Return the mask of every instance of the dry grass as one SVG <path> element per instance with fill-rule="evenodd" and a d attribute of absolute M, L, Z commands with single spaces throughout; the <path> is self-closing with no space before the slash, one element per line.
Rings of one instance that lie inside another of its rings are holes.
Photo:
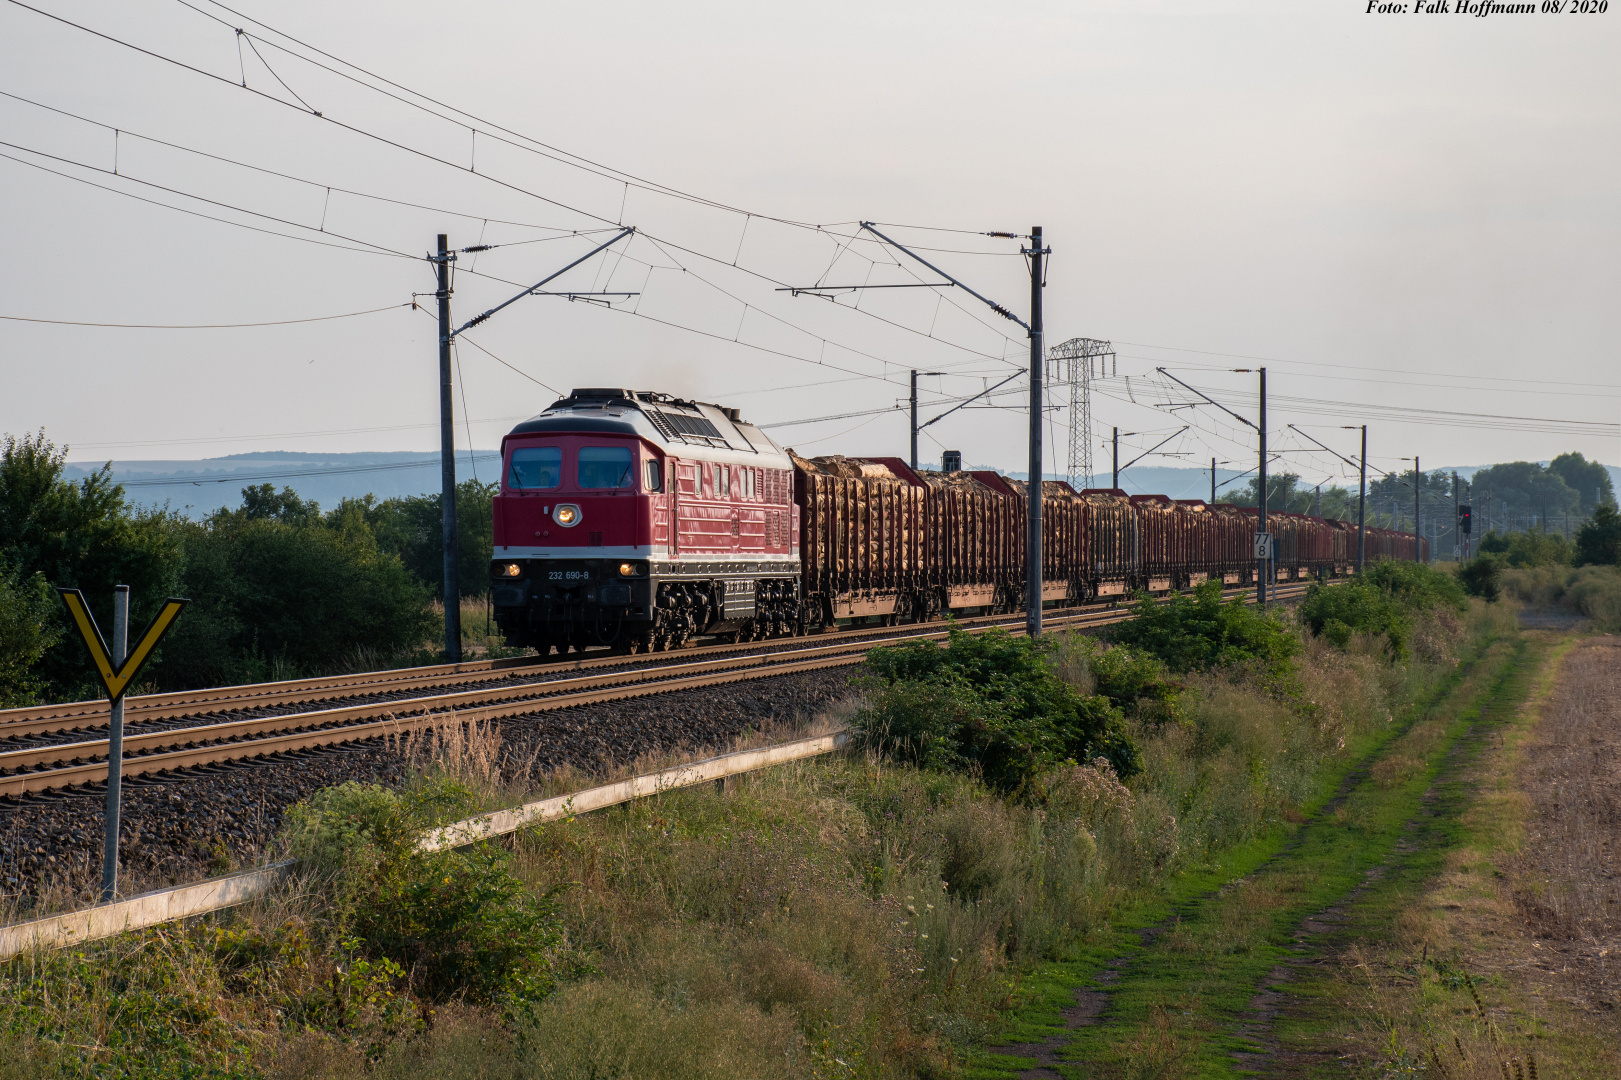
<path fill-rule="evenodd" d="M 1462 817 L 1468 838 L 1451 853 L 1441 874 L 1386 927 L 1379 939 L 1346 959 L 1354 978 L 1343 1001 L 1348 1016 L 1361 1017 L 1356 1056 L 1381 1063 L 1391 1075 L 1422 1071 L 1449 1080 L 1501 1080 L 1505 1077 L 1611 1077 L 1621 1066 L 1615 1022 L 1621 905 L 1615 882 L 1614 850 L 1619 842 L 1617 751 L 1621 751 L 1621 704 L 1617 698 L 1621 643 L 1612 638 L 1587 641 L 1543 670 L 1540 690 L 1481 758 L 1467 779 L 1476 796 Z"/>
<path fill-rule="evenodd" d="M 1609 633 L 1621 631 L 1621 568 L 1602 566 L 1543 566 L 1503 571 L 1503 584 L 1506 594 L 1533 609 L 1562 611 L 1570 615 L 1591 620 L 1594 629 Z"/>
<path fill-rule="evenodd" d="M 1519 787 L 1530 807 L 1519 857 L 1512 862 L 1516 901 L 1525 915 L 1527 928 L 1546 950 L 1557 950 L 1564 968 L 1576 967 L 1584 994 L 1613 1008 L 1621 991 L 1621 801 L 1621 639 L 1610 637 L 1587 640 L 1567 657 L 1562 676 L 1531 741 L 1525 747 Z"/>
<path fill-rule="evenodd" d="M 906 1077 L 949 1073 L 1011 1004 L 1017 974 L 1038 962 L 1072 956 L 1122 903 L 1284 819 L 1317 790 L 1324 762 L 1385 724 L 1449 665 L 1449 649 L 1491 615 L 1481 608 L 1471 628 L 1436 624 L 1429 663 L 1393 666 L 1375 642 L 1355 642 L 1346 654 L 1309 645 L 1300 679 L 1309 705 L 1297 708 L 1262 686 L 1201 679 L 1184 720 L 1140 729 L 1146 771 L 1127 786 L 1094 764 L 1053 776 L 1041 805 L 1002 800 L 967 777 L 928 773 L 859 755 L 797 763 L 738 778 L 724 790 L 705 784 L 525 832 L 512 839 L 516 871 L 534 891 L 559 888 L 565 936 L 553 959 L 562 986 L 531 1012 L 503 1019 L 488 1011 L 445 1008 L 419 1038 L 384 1044 L 370 1075 L 455 1077 Z M 531 782 L 532 761 L 518 760 L 493 727 L 464 724 L 415 741 L 424 771 L 461 781 L 489 807 L 557 794 L 691 760 L 692 752 L 653 756 L 595 775 L 566 769 Z M 267 1075 L 290 1079 L 364 1075 L 369 1035 L 289 1030 L 253 995 L 223 989 L 209 959 L 186 953 L 182 981 L 198 985 Z M 1251 948 L 1265 912 L 1287 899 L 1252 883 L 1231 890 L 1222 914 L 1182 946 L 1191 954 L 1213 955 Z M 1201 1034 L 1181 1025 L 1182 1008 L 1169 1001 L 1137 1032 L 1130 1057 L 1152 1075 L 1180 1069 Z M 308 916 L 296 882 L 286 893 L 238 911 L 234 925 L 270 936 Z M 759 732 L 715 752 L 792 739 L 841 726 L 858 703 L 850 702 L 812 723 Z M 101 984 L 85 1015 L 109 1016 L 121 1006 L 114 986 Z M 336 974 L 336 956 L 324 956 L 307 973 L 316 982 Z"/>

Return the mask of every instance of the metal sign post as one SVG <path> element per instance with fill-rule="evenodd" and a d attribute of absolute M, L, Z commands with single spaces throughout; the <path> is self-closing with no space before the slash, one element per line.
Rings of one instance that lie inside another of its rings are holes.
<path fill-rule="evenodd" d="M 113 642 L 109 649 L 79 589 L 58 589 L 88 650 L 110 704 L 108 779 L 106 797 L 102 902 L 111 902 L 116 896 L 119 833 L 121 812 L 121 791 L 124 696 L 133 679 L 189 600 L 170 597 L 138 640 L 133 650 L 128 649 L 129 588 L 126 584 L 115 586 Z"/>

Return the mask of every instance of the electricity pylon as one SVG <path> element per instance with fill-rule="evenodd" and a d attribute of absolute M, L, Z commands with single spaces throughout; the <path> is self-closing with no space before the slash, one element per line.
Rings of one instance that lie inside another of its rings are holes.
<path fill-rule="evenodd" d="M 1090 389 L 1092 378 L 1117 373 L 1117 359 L 1110 341 L 1087 338 L 1073 338 L 1051 347 L 1047 355 L 1053 381 L 1068 382 L 1070 390 L 1069 413 L 1070 424 L 1067 467 L 1067 478 L 1070 485 L 1078 490 L 1093 486 Z"/>

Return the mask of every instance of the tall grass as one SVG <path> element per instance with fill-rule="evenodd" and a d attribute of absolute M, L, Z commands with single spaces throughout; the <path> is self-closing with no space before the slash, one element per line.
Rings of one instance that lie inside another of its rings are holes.
<path fill-rule="evenodd" d="M 1585 566 L 1577 568 L 1559 565 L 1505 570 L 1501 578 L 1507 594 L 1531 607 L 1560 610 L 1591 619 L 1595 629 L 1604 632 L 1621 632 L 1621 568 L 1605 566 Z"/>
<path fill-rule="evenodd" d="M 1143 771 L 1123 784 L 1104 761 L 1064 765 L 1012 799 L 967 776 L 913 768 L 867 753 L 793 764 L 546 825 L 513 837 L 510 869 L 533 895 L 554 894 L 560 937 L 549 958 L 557 990 L 538 1004 L 508 1011 L 424 1002 L 354 946 L 324 930 L 319 906 L 294 894 L 188 929 L 174 928 L 0 966 L 0 1076 L 190 1076 L 515 1078 L 910 1077 L 951 1075 L 1018 1000 L 1018 975 L 1044 962 L 1075 956 L 1126 904 L 1155 894 L 1177 871 L 1199 866 L 1294 815 L 1320 790 L 1324 766 L 1391 719 L 1453 663 L 1467 636 L 1487 633 L 1508 614 L 1477 602 L 1466 620 L 1434 620 L 1415 630 L 1409 662 L 1392 664 L 1381 640 L 1353 639 L 1344 650 L 1306 639 L 1292 695 L 1268 677 L 1191 675 L 1177 709 L 1141 708 L 1132 720 Z M 452 777 L 487 801 L 513 797 L 501 749 L 489 731 L 468 727 L 422 748 L 435 783 Z M 1088 666 L 1083 649 L 1060 650 L 1060 673 L 1083 691 L 1115 674 Z M 548 779 L 548 795 L 602 779 L 571 774 Z M 164 974 L 157 984 L 129 977 L 137 954 Z M 131 1014 L 142 1018 L 113 1047 L 110 1034 Z"/>

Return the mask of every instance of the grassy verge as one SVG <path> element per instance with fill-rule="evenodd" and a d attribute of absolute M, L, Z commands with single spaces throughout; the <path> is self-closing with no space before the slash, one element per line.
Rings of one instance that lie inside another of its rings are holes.
<path fill-rule="evenodd" d="M 1499 613 L 1477 605 L 1464 621 L 1442 616 L 1415 626 L 1400 664 L 1374 638 L 1349 638 L 1344 650 L 1305 638 L 1289 686 L 1271 674 L 1180 675 L 1187 696 L 1130 717 L 1139 770 L 1125 785 L 1106 764 L 1063 764 L 1042 775 L 1040 797 L 992 790 L 974 778 L 861 755 L 776 768 L 718 788 L 688 789 L 545 827 L 443 864 L 403 858 L 401 806 L 428 807 L 446 790 L 426 781 L 402 799 L 358 792 L 326 804 L 322 843 L 349 852 L 343 874 L 219 920 L 31 958 L 0 968 L 0 1076 L 180 1077 L 920 1077 L 1008 1071 L 979 1052 L 989 1039 L 1055 1031 L 1076 987 L 1200 894 L 1236 900 L 1190 908 L 1155 941 L 1178 944 L 1172 968 L 1217 965 L 1200 1000 L 1144 985 L 1138 1017 L 1117 1028 L 1135 1060 L 1181 1053 L 1185 1035 L 1238 1009 L 1221 982 L 1254 958 L 1240 946 L 1266 932 L 1253 914 L 1282 912 L 1288 888 L 1218 890 L 1237 875 L 1305 853 L 1322 862 L 1310 823 L 1359 762 L 1414 735 L 1408 710 L 1485 667 L 1458 663 L 1503 629 Z M 455 775 L 462 807 L 499 801 L 499 750 L 471 731 L 465 745 L 443 748 L 436 771 Z M 544 944 L 544 973 L 533 949 L 518 950 L 523 985 L 485 959 L 506 954 L 480 928 L 490 910 Z M 1127 676 L 1078 646 L 1056 660 L 1084 693 Z M 478 993 L 443 976 L 448 965 L 473 965 Z M 1384 827 L 1373 800 L 1355 821 L 1343 833 Z M 597 778 L 553 777 L 550 790 L 568 790 Z M 1387 777 L 1396 789 L 1414 781 L 1403 764 Z"/>
<path fill-rule="evenodd" d="M 1127 912 L 1077 962 L 1049 969 L 1044 999 L 1028 1012 L 1010 1042 L 1062 1035 L 1076 985 L 1108 993 L 1108 1003 L 1098 1023 L 1078 1027 L 1058 1054 L 1060 1060 L 1085 1064 L 1073 1076 L 1184 1076 L 1233 1074 L 1261 1047 L 1254 1036 L 1255 1002 L 1265 980 L 1293 955 L 1301 922 L 1363 884 L 1394 848 L 1441 760 L 1521 654 L 1519 644 L 1500 638 L 1421 692 L 1403 716 L 1348 743 L 1344 756 L 1319 772 L 1315 794 L 1300 804 L 1295 821 L 1230 851 L 1220 862 L 1178 877 L 1162 895 Z M 1004 1076 L 1035 1063 L 1029 1058 L 987 1057 L 976 1070 L 983 1076 Z M 1487 636 L 1504 630 L 1499 620 Z"/>
<path fill-rule="evenodd" d="M 1525 662 L 1492 704 L 1492 719 L 1471 741 L 1471 755 L 1436 786 L 1436 813 L 1422 826 L 1422 845 L 1348 910 L 1346 922 L 1330 943 L 1333 959 L 1298 987 L 1299 1004 L 1278 1024 L 1280 1042 L 1315 1074 L 1342 1074 L 1344 1060 L 1358 1061 L 1380 1075 L 1427 1073 L 1459 1080 L 1505 1076 L 1609 1077 L 1620 1069 L 1612 1005 L 1587 1002 L 1561 974 L 1574 966 L 1560 934 L 1532 924 L 1528 911 L 1547 888 L 1544 866 L 1551 852 L 1526 852 L 1527 825 L 1537 810 L 1526 792 L 1525 755 L 1548 717 L 1548 699 L 1575 638 L 1533 634 Z"/>

